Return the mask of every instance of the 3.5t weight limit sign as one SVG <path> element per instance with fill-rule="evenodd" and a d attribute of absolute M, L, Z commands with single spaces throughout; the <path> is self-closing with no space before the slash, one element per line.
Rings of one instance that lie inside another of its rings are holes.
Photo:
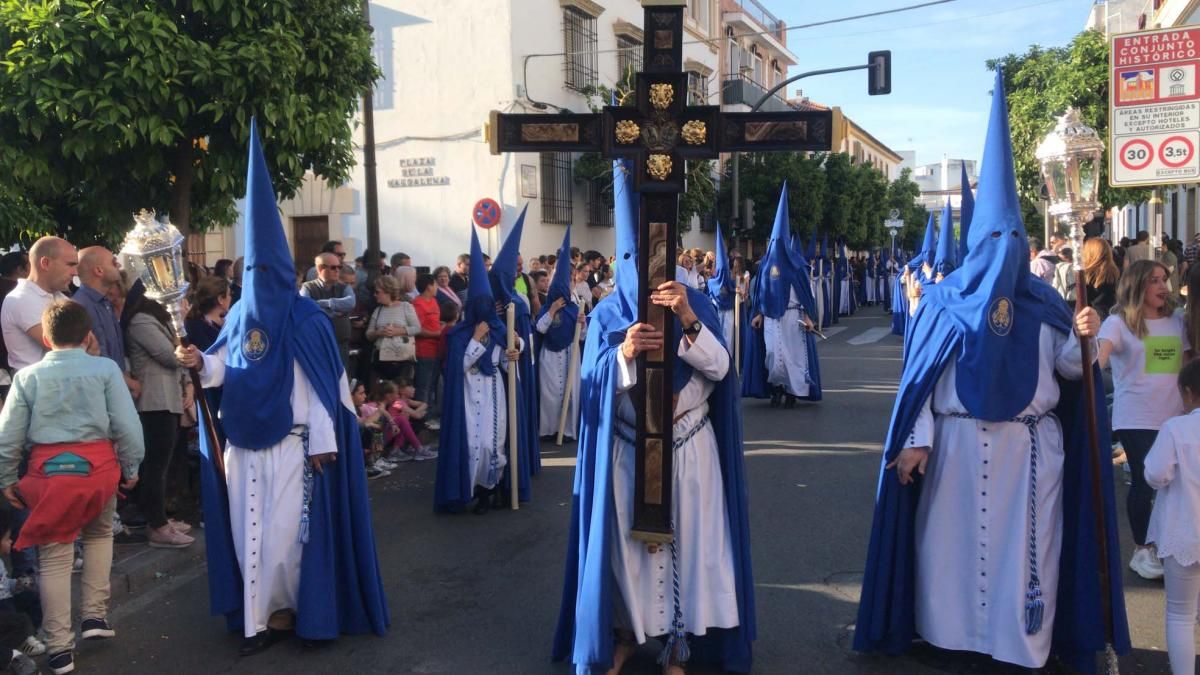
<path fill-rule="evenodd" d="M 1194 180 L 1200 176 L 1200 165 L 1196 150 L 1200 143 L 1200 132 L 1192 131 L 1146 135 L 1118 139 L 1111 183 L 1117 185 L 1156 184 Z"/>

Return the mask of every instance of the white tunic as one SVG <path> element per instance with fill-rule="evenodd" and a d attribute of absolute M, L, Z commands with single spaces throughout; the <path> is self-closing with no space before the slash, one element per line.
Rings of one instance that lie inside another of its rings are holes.
<path fill-rule="evenodd" d="M 878 285 L 876 276 L 872 274 L 864 274 L 865 282 L 865 299 L 868 304 L 875 304 L 877 300 Z"/>
<path fill-rule="evenodd" d="M 818 271 L 819 267 L 819 262 L 812 267 L 817 274 L 812 277 L 812 288 L 815 307 L 817 316 L 812 317 L 814 323 L 818 326 L 822 326 L 826 309 L 824 305 L 823 280 Z"/>
<path fill-rule="evenodd" d="M 272 613 L 284 609 L 297 610 L 302 552 L 300 533 L 306 459 L 303 441 L 299 435 L 288 435 L 279 444 L 263 449 L 246 449 L 228 442 L 224 456 L 232 537 L 243 580 L 244 636 L 250 637 L 264 630 Z M 293 425 L 306 425 L 309 439 L 308 456 L 338 452 L 333 422 L 299 364 L 294 362 L 294 381 L 291 399 Z M 216 355 L 204 355 L 201 383 L 204 388 L 220 387 L 224 383 L 226 348 L 222 348 Z M 342 404 L 353 410 L 344 373 L 340 387 Z"/>
<path fill-rule="evenodd" d="M 718 310 L 722 328 L 722 332 L 725 344 L 732 354 L 734 348 L 735 310 L 731 309 L 729 310 Z"/>
<path fill-rule="evenodd" d="M 839 315 L 849 315 L 851 308 L 851 284 L 850 280 L 845 278 L 840 281 Z"/>
<path fill-rule="evenodd" d="M 543 348 L 538 365 L 539 381 L 539 436 L 557 435 L 571 359 L 574 351 L 575 370 L 564 433 L 564 437 L 576 439 L 579 416 L 579 393 L 580 385 L 579 350 L 569 346 L 558 352 Z M 552 326 L 552 315 L 548 312 L 539 319 L 535 328 L 541 334 L 546 334 Z"/>
<path fill-rule="evenodd" d="M 1030 668 L 1041 668 L 1048 659 L 1055 615 L 1061 543 L 1063 446 L 1060 423 L 1051 413 L 1061 394 L 1054 376 L 1056 370 L 1067 379 L 1080 379 L 1082 372 L 1078 340 L 1042 325 L 1039 340 L 1038 384 L 1033 399 L 1020 415 L 1045 415 L 1037 425 L 1037 567 L 1045 610 L 1042 629 L 1032 636 L 1025 633 L 1026 590 L 1030 579 L 1029 558 L 1031 444 L 1028 426 L 1015 422 L 992 422 L 948 416 L 967 412 L 956 393 L 956 364 L 947 365 L 931 398 L 927 400 L 906 447 L 931 447 L 916 518 L 916 621 L 918 633 L 930 643 L 945 649 L 971 651 Z"/>
<path fill-rule="evenodd" d="M 675 451 L 673 467 L 673 517 L 680 582 L 680 601 L 685 632 L 704 636 L 709 628 L 730 628 L 739 625 L 732 545 L 716 439 L 711 424 L 707 424 Z M 632 538 L 634 488 L 636 451 L 621 435 L 632 437 L 635 412 L 628 391 L 637 382 L 635 365 L 619 355 L 616 359 L 619 427 L 614 446 L 614 477 L 615 516 L 611 558 L 620 598 L 615 614 L 617 625 L 632 631 L 640 644 L 648 637 L 663 635 L 671 630 L 675 609 L 670 548 L 664 546 L 651 555 L 645 544 Z M 681 339 L 677 355 L 695 369 L 691 378 L 679 393 L 675 409 L 674 438 L 682 438 L 707 418 L 708 398 L 729 369 L 729 354 L 705 328 L 690 346 L 686 338 Z"/>
<path fill-rule="evenodd" d="M 789 394 L 799 397 L 809 396 L 809 370 L 806 332 L 801 321 L 804 314 L 794 289 L 790 289 L 788 308 L 780 319 L 774 319 L 764 316 L 763 327 L 766 352 L 765 363 L 768 375 L 768 385 L 783 386 Z"/>
<path fill-rule="evenodd" d="M 487 347 L 472 338 L 465 351 L 463 361 L 465 382 L 464 399 L 467 427 L 467 436 L 471 474 L 475 485 L 488 489 L 494 488 L 501 478 L 507 462 L 507 432 L 506 361 L 503 347 L 499 345 L 492 346 L 489 355 Z M 486 375 L 476 367 L 476 363 L 486 355 L 496 367 L 492 376 Z"/>

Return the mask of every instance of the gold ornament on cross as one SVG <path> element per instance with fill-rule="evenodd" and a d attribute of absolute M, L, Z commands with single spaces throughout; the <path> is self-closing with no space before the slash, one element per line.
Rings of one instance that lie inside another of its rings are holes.
<path fill-rule="evenodd" d="M 650 102 L 655 109 L 664 110 L 669 107 L 673 100 L 674 94 L 673 88 L 670 84 L 662 83 L 650 85 L 649 96 Z"/>
<path fill-rule="evenodd" d="M 682 128 L 682 137 L 687 144 L 694 145 L 700 145 L 705 142 L 707 134 L 706 129 L 706 124 L 702 121 L 696 120 L 692 120 L 685 123 Z"/>
<path fill-rule="evenodd" d="M 638 139 L 640 135 L 640 129 L 638 125 L 631 120 L 621 120 L 616 123 L 615 132 L 615 136 L 618 143 L 623 144 L 628 144 L 632 143 Z"/>
<path fill-rule="evenodd" d="M 646 161 L 648 173 L 655 179 L 662 181 L 667 179 L 670 175 L 672 170 L 672 162 L 670 156 L 663 154 L 651 154 Z"/>

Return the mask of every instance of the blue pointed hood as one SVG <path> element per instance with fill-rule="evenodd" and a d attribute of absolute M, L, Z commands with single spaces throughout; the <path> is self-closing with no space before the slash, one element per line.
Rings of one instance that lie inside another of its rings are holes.
<path fill-rule="evenodd" d="M 507 341 L 506 325 L 497 314 L 496 302 L 486 267 L 483 260 L 481 247 L 475 228 L 471 226 L 471 241 L 468 295 L 460 322 L 452 329 L 451 336 L 460 332 L 472 333 L 479 322 L 487 322 L 490 327 L 490 338 L 494 344 L 505 345 Z M 487 375 L 494 374 L 495 367 L 488 358 L 481 358 L 477 364 L 480 371 Z"/>
<path fill-rule="evenodd" d="M 942 211 L 940 233 L 937 246 L 937 254 L 933 266 L 935 274 L 939 273 L 945 276 L 950 274 L 957 266 L 957 249 L 954 235 L 952 207 L 948 199 Z"/>
<path fill-rule="evenodd" d="M 547 293 L 547 297 L 540 310 L 537 319 L 539 323 L 542 317 L 550 312 L 551 305 L 560 298 L 565 299 L 566 303 L 560 310 L 541 340 L 541 348 L 556 352 L 560 352 L 570 346 L 574 338 L 574 325 L 578 318 L 580 307 L 575 303 L 571 287 L 570 242 L 570 226 L 568 226 L 558 253 L 558 259 L 561 263 L 556 264 L 553 277 Z"/>
<path fill-rule="evenodd" d="M 806 259 L 810 261 L 815 261 L 818 256 L 818 249 L 817 244 L 818 236 L 817 227 L 814 226 L 805 254 Z M 795 250 L 799 250 L 798 246 Z"/>
<path fill-rule="evenodd" d="M 957 262 L 965 261 L 968 249 L 970 225 L 973 217 L 975 203 L 973 190 L 972 191 L 964 162 L 961 166 L 960 188 L 961 192 L 960 213 Z"/>
<path fill-rule="evenodd" d="M 623 160 L 615 160 L 613 164 L 614 218 L 615 289 L 612 294 L 618 297 L 619 312 L 622 318 L 631 324 L 637 320 L 638 296 L 638 250 L 639 195 L 633 188 L 632 168 Z M 668 261 L 669 266 L 675 261 Z"/>
<path fill-rule="evenodd" d="M 916 255 L 914 255 L 908 264 L 910 269 L 916 270 L 920 269 L 922 265 L 927 263 L 932 266 L 936 255 L 936 227 L 935 216 L 931 211 L 928 217 L 926 230 L 921 248 Z"/>
<path fill-rule="evenodd" d="M 734 292 L 736 288 L 736 280 L 732 272 L 723 234 L 719 221 L 716 225 L 715 268 L 713 277 L 707 281 L 707 290 L 709 295 L 720 310 L 732 310 L 734 305 Z"/>
<path fill-rule="evenodd" d="M 768 243 L 767 250 L 759 265 L 759 273 L 755 279 L 756 291 L 754 300 L 756 311 L 770 318 L 780 318 L 786 312 L 793 290 L 810 317 L 815 315 L 808 263 L 790 243 L 795 239 L 790 236 L 787 187 L 786 182 L 781 190 L 771 237 Z"/>
<path fill-rule="evenodd" d="M 1016 189 L 1007 107 L 1001 74 L 998 69 L 981 173 L 980 188 L 969 236 L 969 251 L 956 273 L 943 280 L 923 296 L 919 312 L 936 314 L 939 322 L 949 321 L 964 342 L 957 361 L 957 394 L 972 416 L 989 420 L 1003 420 L 1013 418 L 1031 402 L 1038 380 L 1027 375 L 1036 371 L 1040 329 L 1042 322 L 1068 332 L 1071 319 L 1055 290 L 1029 272 L 1027 240 Z"/>
<path fill-rule="evenodd" d="M 291 401 L 293 378 L 292 310 L 298 299 L 295 268 L 284 232 L 274 191 L 260 142 L 256 119 L 252 119 L 249 139 L 244 238 L 245 263 L 241 300 L 230 310 L 223 330 L 209 352 L 214 353 L 226 345 L 226 392 L 222 399 L 221 416 L 227 437 L 239 447 L 260 448 L 275 445 L 290 432 L 292 424 Z"/>
<path fill-rule="evenodd" d="M 564 234 L 563 240 L 557 255 L 555 269 L 548 289 L 546 301 L 543 305 L 547 305 L 559 298 L 565 298 L 568 302 L 572 302 L 570 253 L 571 245 L 571 226 L 568 225 Z"/>
<path fill-rule="evenodd" d="M 492 287 L 492 293 L 497 302 L 506 305 L 515 297 L 515 282 L 517 274 L 517 263 L 525 218 L 528 205 L 527 203 L 510 230 L 507 234 L 499 252 L 495 257 L 489 275 Z"/>

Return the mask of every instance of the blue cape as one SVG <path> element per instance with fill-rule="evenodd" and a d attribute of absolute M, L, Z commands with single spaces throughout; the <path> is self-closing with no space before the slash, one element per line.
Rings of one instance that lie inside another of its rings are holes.
<path fill-rule="evenodd" d="M 338 458 L 313 476 L 307 541 L 302 551 L 296 631 L 301 638 L 317 640 L 334 639 L 340 634 L 384 633 L 391 623 L 377 561 L 361 439 L 356 415 L 341 402 L 341 384 L 344 372 L 332 326 L 314 301 L 299 296 L 293 284 L 287 292 L 273 297 L 249 281 L 240 316 L 270 315 L 275 336 L 262 360 L 270 362 L 270 352 L 286 354 L 298 363 L 334 424 Z M 201 492 L 206 528 L 206 546 L 211 612 L 225 615 L 231 630 L 242 630 L 242 581 L 233 543 L 226 487 L 210 459 L 217 450 L 209 445 L 208 435 L 201 430 Z M 247 260 L 264 260 L 281 256 L 254 249 L 256 245 L 278 245 L 283 239 L 273 198 L 267 220 L 256 208 L 263 202 L 248 207 Z M 235 367 L 239 332 L 252 323 L 227 322 L 208 353 L 214 354 L 228 343 L 226 378 L 222 406 L 223 425 L 228 433 L 231 425 L 244 433 L 244 419 L 228 406 Z M 252 129 L 249 194 L 273 194 L 257 142 L 256 129 Z M 272 382 L 288 403 L 284 412 L 290 430 L 293 417 L 290 401 L 294 367 L 288 361 L 286 387 L 279 381 Z M 282 316 L 252 308 L 253 303 L 267 303 L 288 309 Z M 253 433 L 228 436 L 239 447 L 262 448 L 275 444 L 243 446 L 236 438 L 255 437 Z M 239 380 L 243 385 L 257 378 L 256 363 Z M 278 242 L 260 236 L 273 225 L 278 228 Z"/>
<path fill-rule="evenodd" d="M 501 379 L 500 389 L 507 395 L 504 370 L 491 363 L 490 349 L 496 345 L 507 345 L 507 329 L 497 314 L 490 281 L 482 260 L 482 254 L 476 232 L 472 229 L 469 293 L 462 320 L 447 334 L 447 355 L 444 364 L 444 403 L 439 437 L 439 453 L 434 495 L 434 512 L 458 512 L 474 498 L 474 480 L 470 468 L 467 426 L 465 380 L 464 357 L 478 323 L 485 322 L 489 325 L 487 352 L 474 364 L 481 374 Z M 518 499 L 529 499 L 527 480 L 522 480 L 518 490 L 524 492 Z M 506 407 L 506 399 L 501 396 L 494 404 Z M 529 458 L 519 456 L 517 460 L 527 467 Z M 518 418 L 523 403 L 518 395 Z M 506 445 L 508 437 L 506 432 L 503 439 Z"/>
<path fill-rule="evenodd" d="M 579 674 L 602 673 L 612 665 L 614 584 L 611 566 L 611 530 L 615 519 L 611 462 L 617 406 L 615 368 L 624 332 L 636 319 L 637 283 L 622 283 L 596 306 L 589 318 L 581 375 L 581 416 L 569 538 L 561 607 L 552 652 L 555 661 L 570 660 Z M 732 630 L 710 629 L 704 637 L 691 637 L 692 662 L 715 662 L 726 670 L 749 672 L 756 628 L 739 401 L 733 367 L 709 397 L 709 417 L 717 440 L 733 550 L 740 625 Z M 637 279 L 637 224 L 638 202 L 623 162 L 614 162 L 615 228 L 618 279 Z M 704 294 L 688 289 L 689 302 L 703 325 L 723 343 L 718 315 Z M 675 390 L 691 375 L 680 359 L 675 360 Z"/>
<path fill-rule="evenodd" d="M 488 275 L 494 297 L 502 304 L 515 303 L 514 326 L 517 336 L 523 339 L 525 345 L 518 362 L 518 405 L 517 409 L 519 430 L 518 469 L 520 473 L 520 485 L 521 499 L 528 502 L 530 495 L 529 477 L 540 472 L 540 447 L 539 434 L 540 420 L 539 391 L 536 368 L 534 362 L 533 328 L 531 317 L 531 309 L 525 296 L 516 291 L 517 261 L 527 207 L 526 205 L 507 235 Z M 504 483 L 506 487 L 511 467 L 506 467 Z"/>
<path fill-rule="evenodd" d="M 790 298 L 793 291 L 805 313 L 815 323 L 818 319 L 810 277 L 810 266 L 795 245 L 796 238 L 789 239 L 789 214 L 786 182 L 781 191 L 771 237 L 766 253 L 759 264 L 758 273 L 752 281 L 751 315 L 760 314 L 775 319 L 783 317 L 790 303 Z M 747 320 L 743 325 L 742 386 L 741 393 L 743 397 L 770 398 L 771 392 L 765 365 L 766 351 L 763 329 L 753 329 Z M 810 394 L 807 400 L 817 401 L 821 399 L 820 377 L 815 335 L 806 332 L 805 340 L 809 366 Z"/>
<path fill-rule="evenodd" d="M 1027 407 L 1036 388 L 1039 344 L 1042 323 L 1063 333 L 1071 330 L 1071 317 L 1057 292 L 1028 272 L 1026 242 L 1016 194 L 1003 82 L 998 70 L 984 155 L 984 172 L 965 265 L 925 292 L 906 333 L 903 370 L 881 466 L 885 466 L 901 452 L 921 409 L 948 364 L 956 363 L 958 396 L 972 417 L 985 420 L 1010 420 Z M 1092 671 L 1095 652 L 1104 648 L 1096 540 L 1090 494 L 1084 410 L 1078 383 L 1064 382 L 1056 413 L 1064 430 L 1063 525 L 1061 569 L 1052 650 L 1077 670 Z M 915 578 L 914 526 L 923 480 L 901 487 L 893 469 L 882 468 L 854 643 L 855 650 L 896 653 L 907 648 L 915 636 L 914 586 Z M 1110 457 L 1100 456 L 1108 546 L 1116 650 L 1121 654 L 1130 648 L 1125 620 Z M 1107 449 L 1108 424 L 1102 389 L 1097 387 L 1098 448 Z"/>
<path fill-rule="evenodd" d="M 615 369 L 620 347 L 629 324 L 614 306 L 619 302 L 611 295 L 600 302 L 590 315 L 581 375 L 581 421 L 562 603 L 553 646 L 553 657 L 555 661 L 571 660 L 579 674 L 603 673 L 612 665 L 613 627 L 612 609 L 615 590 L 611 567 L 612 533 L 614 511 L 611 455 L 616 421 Z M 750 552 L 748 510 L 737 377 L 732 366 L 709 398 L 709 416 L 717 441 L 734 557 L 735 577 L 740 625 L 733 629 L 709 629 L 704 637 L 689 636 L 693 663 L 713 663 L 727 671 L 750 672 L 756 629 L 754 591 Z M 723 344 L 718 316 L 703 294 L 689 288 L 689 302 L 704 325 Z M 683 361 L 676 360 L 677 373 Z"/>

